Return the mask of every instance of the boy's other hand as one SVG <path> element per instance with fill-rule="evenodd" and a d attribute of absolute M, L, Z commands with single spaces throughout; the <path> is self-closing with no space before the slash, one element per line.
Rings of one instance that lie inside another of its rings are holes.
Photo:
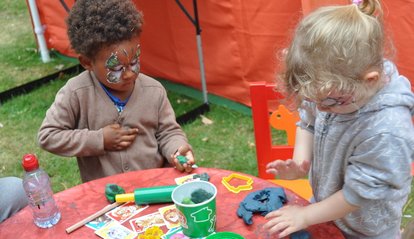
<path fill-rule="evenodd" d="M 171 155 L 172 159 L 173 159 L 174 165 L 176 169 L 182 172 L 184 171 L 188 173 L 190 173 L 193 169 L 193 165 L 195 164 L 195 160 L 191 149 L 189 145 L 184 145 L 179 148 L 174 155 Z M 184 156 L 187 158 L 187 162 L 182 164 L 179 161 L 177 157 L 180 155 Z"/>
<path fill-rule="evenodd" d="M 138 133 L 138 128 L 124 128 L 120 126 L 122 125 L 116 124 L 112 124 L 103 128 L 104 144 L 104 149 L 106 150 L 113 151 L 117 151 L 125 149 L 129 147 L 135 139 Z"/>

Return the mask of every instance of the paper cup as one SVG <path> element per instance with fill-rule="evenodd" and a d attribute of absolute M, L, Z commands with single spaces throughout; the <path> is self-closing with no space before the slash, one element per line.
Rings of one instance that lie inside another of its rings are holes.
<path fill-rule="evenodd" d="M 180 223 L 183 229 L 183 234 L 191 238 L 203 238 L 215 232 L 216 224 L 216 201 L 217 189 L 212 183 L 204 181 L 191 181 L 183 184 L 174 189 L 172 193 L 172 199 L 178 211 Z M 209 193 L 211 193 L 213 196 L 207 200 L 197 204 L 182 204 L 183 200 L 187 198 L 191 198 L 191 194 L 197 189 L 202 189 Z"/>

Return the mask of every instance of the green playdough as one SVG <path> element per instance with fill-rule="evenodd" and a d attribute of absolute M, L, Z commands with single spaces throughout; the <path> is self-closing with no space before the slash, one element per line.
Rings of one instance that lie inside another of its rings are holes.
<path fill-rule="evenodd" d="M 188 159 L 184 156 L 181 155 L 177 156 L 177 158 L 180 164 L 183 164 L 187 163 Z"/>
<path fill-rule="evenodd" d="M 197 179 L 198 178 L 203 181 L 209 181 L 210 178 L 208 174 L 207 173 L 203 173 L 201 174 L 195 174 L 193 177 L 193 179 Z"/>
<path fill-rule="evenodd" d="M 213 197 L 213 194 L 210 193 L 203 189 L 198 189 L 191 193 L 191 201 L 192 201 L 197 204 L 205 201 Z"/>
<path fill-rule="evenodd" d="M 182 200 L 182 204 L 194 204 L 194 203 L 191 199 L 190 197 L 187 197 Z"/>
<path fill-rule="evenodd" d="M 115 202 L 115 196 L 118 194 L 124 194 L 125 192 L 125 190 L 121 187 L 115 184 L 107 184 L 105 190 L 105 195 L 108 201 L 111 203 Z"/>
<path fill-rule="evenodd" d="M 182 203 L 185 204 L 197 204 L 206 201 L 212 197 L 213 197 L 213 194 L 210 193 L 203 189 L 197 189 L 191 193 L 191 198 L 187 197 L 182 200 Z"/>

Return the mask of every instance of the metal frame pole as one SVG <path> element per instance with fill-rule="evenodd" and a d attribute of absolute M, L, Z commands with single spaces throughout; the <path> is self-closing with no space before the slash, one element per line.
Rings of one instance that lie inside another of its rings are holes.
<path fill-rule="evenodd" d="M 196 34 L 197 50 L 199 63 L 201 79 L 203 98 L 205 104 L 208 104 L 208 94 L 206 81 L 204 64 L 202 47 L 201 32 L 201 28 L 199 22 L 198 15 L 197 0 L 193 0 L 194 19 L 192 16 L 191 16 L 179 0 L 176 0 L 176 1 L 178 5 L 184 13 L 189 19 L 195 27 L 196 29 Z"/>

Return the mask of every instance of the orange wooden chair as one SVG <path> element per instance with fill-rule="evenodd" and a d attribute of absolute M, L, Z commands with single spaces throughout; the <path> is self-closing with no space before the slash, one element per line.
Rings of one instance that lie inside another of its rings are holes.
<path fill-rule="evenodd" d="M 284 97 L 274 89 L 276 85 L 263 82 L 255 82 L 250 84 L 250 91 L 254 129 L 257 159 L 258 171 L 259 177 L 270 180 L 276 184 L 294 191 L 295 193 L 308 200 L 312 197 L 312 191 L 308 179 L 284 180 L 275 179 L 274 175 L 266 173 L 266 166 L 268 163 L 278 159 L 284 160 L 292 158 L 293 154 L 293 146 L 295 141 L 296 123 L 299 117 L 289 111 L 278 101 Z M 287 145 L 273 145 L 272 140 L 271 126 L 279 130 L 285 130 L 287 135 Z"/>

